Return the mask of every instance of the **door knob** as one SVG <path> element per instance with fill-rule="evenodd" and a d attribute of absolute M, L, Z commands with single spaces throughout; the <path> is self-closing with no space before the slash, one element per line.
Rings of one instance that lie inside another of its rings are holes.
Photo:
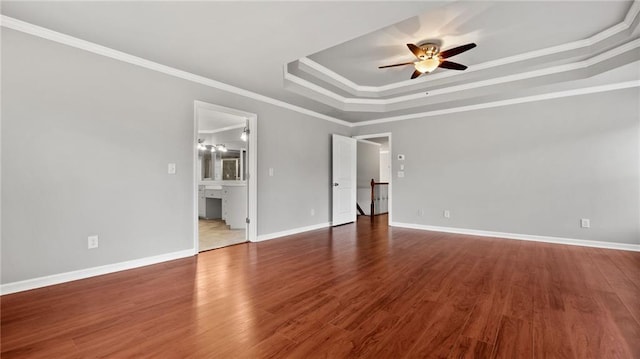
<path fill-rule="evenodd" d="M 339 186 L 339 184 L 337 182 L 332 185 L 336 186 Z"/>

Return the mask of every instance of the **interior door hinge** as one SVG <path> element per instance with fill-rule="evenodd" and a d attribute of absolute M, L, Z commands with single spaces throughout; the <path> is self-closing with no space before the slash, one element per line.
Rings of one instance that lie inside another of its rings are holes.
<path fill-rule="evenodd" d="M 246 219 L 246 223 L 249 224 L 250 223 L 250 219 L 247 217 Z"/>

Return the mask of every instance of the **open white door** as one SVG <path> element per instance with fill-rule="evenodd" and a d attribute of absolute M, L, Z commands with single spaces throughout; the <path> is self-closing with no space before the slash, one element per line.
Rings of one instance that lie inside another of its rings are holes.
<path fill-rule="evenodd" d="M 332 184 L 333 188 L 332 195 L 332 225 L 335 226 L 356 221 L 356 211 L 357 153 L 357 140 L 349 137 L 333 134 L 332 141 Z"/>

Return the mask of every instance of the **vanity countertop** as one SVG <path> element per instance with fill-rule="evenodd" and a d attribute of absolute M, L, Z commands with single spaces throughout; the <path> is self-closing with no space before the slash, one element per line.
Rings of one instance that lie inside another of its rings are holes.
<path fill-rule="evenodd" d="M 198 185 L 200 186 L 204 186 L 205 189 L 222 189 L 223 186 L 246 186 L 246 181 L 199 181 Z"/>
<path fill-rule="evenodd" d="M 222 187 L 242 187 L 246 186 L 246 183 L 244 182 L 237 182 L 233 183 L 226 183 L 222 184 Z"/>

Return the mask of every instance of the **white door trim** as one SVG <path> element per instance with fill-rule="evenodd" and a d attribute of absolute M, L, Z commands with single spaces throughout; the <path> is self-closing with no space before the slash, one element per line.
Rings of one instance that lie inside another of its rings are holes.
<path fill-rule="evenodd" d="M 392 210 L 393 206 L 392 205 L 393 197 L 392 193 L 393 187 L 393 162 L 392 139 L 392 132 L 386 132 L 384 133 L 366 134 L 362 135 L 352 136 L 354 138 L 358 140 L 364 140 L 372 138 L 384 137 L 388 137 L 389 141 L 389 148 L 391 168 L 390 170 L 391 172 L 389 175 L 389 184 L 388 193 L 389 197 L 388 202 L 388 222 L 392 224 Z"/>
<path fill-rule="evenodd" d="M 199 175 L 197 171 L 198 150 L 197 146 L 198 134 L 198 109 L 203 109 L 225 113 L 246 118 L 249 122 L 249 147 L 248 151 L 249 165 L 247 170 L 248 192 L 249 190 L 248 203 L 248 216 L 250 222 L 246 229 L 247 233 L 246 237 L 248 241 L 254 242 L 257 241 L 257 160 L 257 114 L 195 100 L 194 103 L 194 134 L 192 143 L 193 149 L 193 173 L 194 177 L 193 186 L 193 192 L 194 204 L 193 209 L 194 229 L 193 233 L 194 247 L 194 253 L 198 254 L 198 195 Z"/>

